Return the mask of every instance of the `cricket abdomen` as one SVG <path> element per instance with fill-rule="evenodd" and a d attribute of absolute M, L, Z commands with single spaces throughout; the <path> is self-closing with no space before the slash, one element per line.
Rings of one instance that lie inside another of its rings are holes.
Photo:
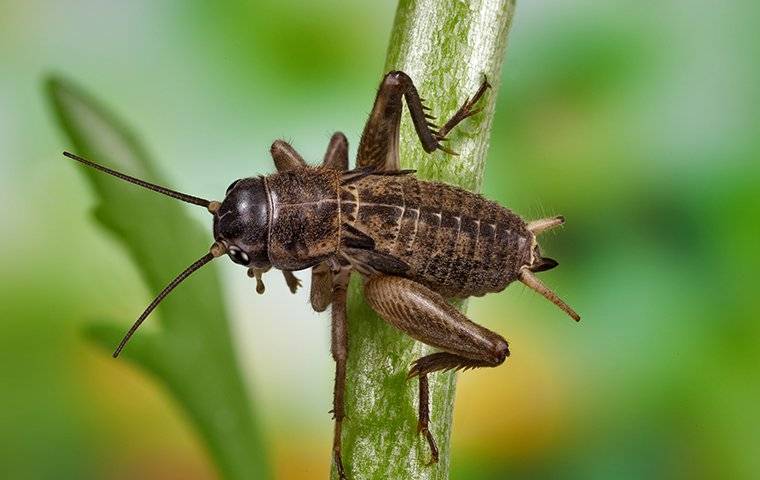
<path fill-rule="evenodd" d="M 421 181 L 410 175 L 398 176 L 379 176 L 372 175 L 345 186 L 342 196 L 343 223 L 370 237 L 374 243 L 374 251 L 404 263 L 408 266 L 401 275 L 419 282 L 448 297 L 465 297 L 499 291 L 516 279 L 519 268 L 530 261 L 531 236 L 521 218 L 509 210 L 476 194 L 446 184 Z"/>

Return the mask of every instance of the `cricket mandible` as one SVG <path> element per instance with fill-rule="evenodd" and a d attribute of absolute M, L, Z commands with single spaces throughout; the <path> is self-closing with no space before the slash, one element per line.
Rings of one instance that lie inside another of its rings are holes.
<path fill-rule="evenodd" d="M 340 131 L 332 136 L 321 166 L 311 167 L 289 144 L 279 139 L 270 146 L 277 174 L 239 179 L 229 186 L 222 202 L 211 201 L 165 188 L 113 170 L 65 151 L 65 156 L 129 182 L 207 209 L 213 216 L 213 243 L 208 252 L 173 279 L 141 314 L 112 355 L 117 357 L 136 330 L 167 294 L 191 274 L 215 258 L 226 254 L 236 263 L 248 268 L 248 275 L 255 278 L 257 292 L 264 293 L 263 274 L 272 268 L 282 271 L 287 285 L 294 294 L 301 283 L 292 272 L 311 268 L 311 306 L 320 313 L 331 305 L 332 328 L 331 351 L 336 364 L 333 410 L 334 422 L 333 459 L 341 479 L 347 479 L 341 456 L 341 427 L 346 415 L 344 403 L 348 349 L 346 303 L 346 291 L 351 271 L 362 276 L 366 301 L 385 321 L 417 340 L 441 351 L 416 359 L 408 374 L 419 379 L 418 431 L 427 439 L 433 461 L 438 461 L 438 449 L 429 428 L 428 374 L 438 371 L 499 366 L 509 354 L 508 342 L 500 335 L 472 322 L 446 300 L 500 292 L 517 279 L 546 298 L 578 322 L 580 316 L 534 275 L 557 266 L 558 262 L 541 254 L 536 236 L 565 222 L 562 216 L 526 221 L 508 209 L 477 194 L 447 184 L 416 179 L 413 170 L 399 169 L 399 129 L 405 100 L 417 135 L 426 153 L 438 150 L 457 155 L 442 143 L 458 124 L 481 110 L 475 106 L 490 86 L 486 80 L 443 126 L 437 126 L 407 73 L 393 70 L 384 76 L 359 144 L 355 169 L 348 169 L 348 141 Z"/>

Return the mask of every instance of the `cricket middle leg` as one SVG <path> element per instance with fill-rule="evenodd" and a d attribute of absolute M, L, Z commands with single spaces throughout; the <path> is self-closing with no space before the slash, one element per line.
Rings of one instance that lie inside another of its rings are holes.
<path fill-rule="evenodd" d="M 270 148 L 270 152 L 278 172 L 288 171 L 307 166 L 306 162 L 298 152 L 288 143 L 283 140 L 275 140 Z"/>
<path fill-rule="evenodd" d="M 332 318 L 331 352 L 336 364 L 336 369 L 333 400 L 333 408 L 332 412 L 334 420 L 333 458 L 340 480 L 347 480 L 341 456 L 342 434 L 342 425 L 345 415 L 346 364 L 348 353 L 347 319 L 346 314 L 347 288 L 350 275 L 350 268 L 341 268 L 333 273 Z"/>
<path fill-rule="evenodd" d="M 443 145 L 449 132 L 465 119 L 479 112 L 481 109 L 474 108 L 490 85 L 485 79 L 473 97 L 466 100 L 455 114 L 440 127 L 432 122 L 436 119 L 429 112 L 410 77 L 402 71 L 393 71 L 386 74 L 378 90 L 373 107 L 362 134 L 357 155 L 357 167 L 372 167 L 379 171 L 393 171 L 400 170 L 399 150 L 399 137 L 402 109 L 402 97 L 406 102 L 415 130 L 424 150 L 429 153 L 439 150 L 452 154 L 457 154 Z"/>

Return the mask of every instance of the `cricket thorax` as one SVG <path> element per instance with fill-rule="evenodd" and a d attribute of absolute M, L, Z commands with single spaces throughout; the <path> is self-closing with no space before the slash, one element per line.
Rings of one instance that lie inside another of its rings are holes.
<path fill-rule="evenodd" d="M 476 194 L 446 184 L 421 181 L 410 175 L 392 176 L 380 176 L 370 175 L 343 187 L 341 193 L 344 229 L 354 229 L 372 239 L 374 252 L 404 263 L 408 266 L 403 276 L 416 280 L 447 296 L 464 297 L 500 291 L 517 278 L 519 269 L 530 262 L 532 236 L 521 218 L 509 210 Z"/>
<path fill-rule="evenodd" d="M 339 245 L 339 213 L 338 190 L 340 173 L 334 170 L 325 168 L 302 168 L 283 172 L 266 177 L 266 181 L 270 202 L 269 245 L 269 257 L 274 267 L 287 270 L 298 270 L 309 267 L 337 253 Z"/>

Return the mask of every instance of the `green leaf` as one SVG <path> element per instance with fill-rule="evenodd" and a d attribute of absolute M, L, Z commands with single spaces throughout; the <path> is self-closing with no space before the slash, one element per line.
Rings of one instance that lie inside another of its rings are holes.
<path fill-rule="evenodd" d="M 157 332 L 139 331 L 122 355 L 151 373 L 168 391 L 182 408 L 196 429 L 223 477 L 229 479 L 267 478 L 269 472 L 264 445 L 235 357 L 216 269 L 212 263 L 196 273 L 165 299 L 148 322 L 161 325 Z M 72 167 L 80 170 L 96 193 L 97 203 L 94 211 L 97 222 L 122 245 L 140 272 L 150 292 L 158 292 L 181 270 L 207 252 L 212 241 L 210 230 L 201 229 L 187 214 L 187 205 L 170 198 L 148 191 L 72 162 Z M 134 136 L 124 125 L 92 99 L 70 83 L 59 78 L 50 78 L 45 85 L 58 122 L 71 141 L 76 153 L 134 176 L 163 185 L 169 186 Z M 86 329 L 87 336 L 111 353 L 132 319 L 123 319 L 119 328 L 114 325 L 93 325 Z M 136 305 L 135 314 L 139 313 L 141 306 Z"/>
<path fill-rule="evenodd" d="M 457 110 L 466 97 L 474 94 L 485 74 L 493 87 L 482 100 L 483 112 L 465 121 L 451 136 L 448 146 L 460 154 L 454 157 L 440 151 L 427 155 L 421 147 L 407 114 L 403 116 L 400 147 L 403 168 L 415 168 L 420 178 L 445 182 L 476 191 L 480 189 L 496 96 L 501 80 L 501 70 L 508 32 L 514 11 L 514 1 L 475 0 L 466 2 L 424 2 L 401 0 L 397 11 L 384 71 L 402 70 L 409 74 L 439 121 L 444 121 Z M 350 286 L 348 311 L 349 333 L 349 354 L 347 369 L 346 414 L 343 439 L 343 461 L 350 479 L 448 479 L 451 425 L 456 381 L 456 373 L 436 373 L 430 376 L 431 429 L 440 450 L 440 462 L 426 467 L 430 454 L 426 441 L 416 433 L 418 392 L 417 381 L 406 381 L 411 362 L 433 350 L 413 340 L 382 321 L 364 302 L 360 283 L 355 277 Z M 338 478 L 333 466 L 333 478 Z"/>

